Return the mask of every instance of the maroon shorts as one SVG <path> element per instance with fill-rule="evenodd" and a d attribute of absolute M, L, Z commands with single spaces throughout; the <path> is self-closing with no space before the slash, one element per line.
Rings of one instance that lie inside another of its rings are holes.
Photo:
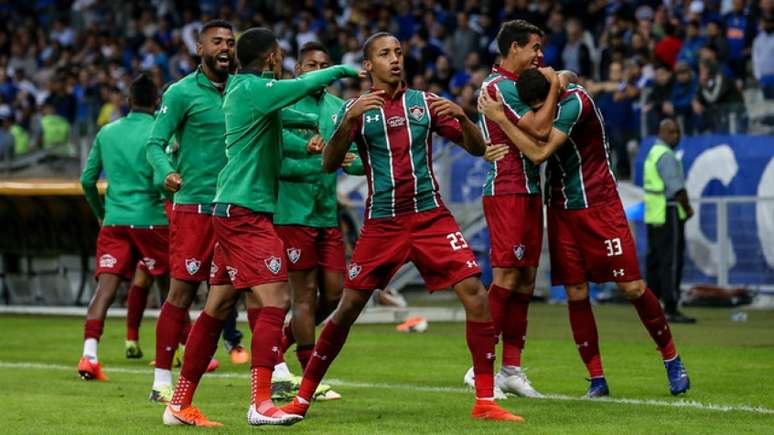
<path fill-rule="evenodd" d="M 627 282 L 641 279 L 635 244 L 621 204 L 617 201 L 609 204 L 578 210 L 566 210 L 556 207 L 548 207 L 548 230 L 552 281 L 552 285 L 573 285 L 588 282 Z"/>
<path fill-rule="evenodd" d="M 167 226 L 154 226 L 147 228 L 134 228 L 130 226 L 117 225 L 101 227 L 97 240 L 95 277 L 105 273 L 115 274 L 127 279 L 131 279 L 139 260 L 143 263 L 151 275 L 156 276 L 167 274 L 169 269 L 168 257 L 169 241 L 169 230 Z"/>
<path fill-rule="evenodd" d="M 167 218 L 171 225 L 171 221 L 173 212 L 173 204 L 172 202 L 168 200 L 164 200 L 163 202 L 164 206 L 165 214 Z"/>
<path fill-rule="evenodd" d="M 171 277 L 184 281 L 195 282 L 207 281 L 209 275 L 215 241 L 212 226 L 212 216 L 205 210 L 199 212 L 197 206 L 174 204 L 170 223 L 170 259 Z"/>
<path fill-rule="evenodd" d="M 393 276 L 401 266 L 410 260 L 416 266 L 430 291 L 447 288 L 469 277 L 479 275 L 480 271 L 475 255 L 466 242 L 454 218 L 444 206 L 427 211 L 402 215 L 391 218 L 366 219 L 345 276 L 345 287 L 357 290 L 385 289 Z"/>
<path fill-rule="evenodd" d="M 234 287 L 244 290 L 258 285 L 288 281 L 287 264 L 285 260 L 284 244 L 275 231 L 271 215 L 259 213 L 236 206 L 229 206 L 228 216 L 213 216 L 213 226 L 217 242 L 213 259 L 210 283 L 214 285 L 222 284 L 223 277 L 227 276 Z"/>
<path fill-rule="evenodd" d="M 543 207 L 540 195 L 513 194 L 507 195 L 483 196 L 483 208 L 489 231 L 491 243 L 491 263 L 493 267 L 503 268 L 538 267 L 543 239 Z"/>
<path fill-rule="evenodd" d="M 340 228 L 319 228 L 297 225 L 275 225 L 275 230 L 284 243 L 288 270 L 308 270 L 319 266 L 322 270 L 334 272 L 345 272 L 344 245 Z"/>

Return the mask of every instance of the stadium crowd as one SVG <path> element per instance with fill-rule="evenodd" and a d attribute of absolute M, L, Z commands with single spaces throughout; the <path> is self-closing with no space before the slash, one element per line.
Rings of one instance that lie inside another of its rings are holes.
<path fill-rule="evenodd" d="M 741 91 L 746 87 L 760 86 L 766 98 L 774 98 L 774 0 L 647 1 L 495 0 L 454 1 L 416 0 L 355 2 L 350 0 L 260 1 L 227 1 L 205 0 L 194 2 L 163 0 L 129 2 L 92 0 L 3 3 L 0 12 L 0 158 L 67 143 L 70 138 L 93 134 L 97 128 L 127 113 L 126 94 L 131 78 L 141 71 L 149 71 L 159 87 L 191 72 L 198 63 L 195 52 L 196 33 L 204 21 L 216 17 L 230 20 L 237 29 L 266 25 L 274 30 L 287 54 L 285 65 L 289 74 L 295 62 L 294 55 L 302 44 L 315 39 L 329 47 L 334 62 L 359 66 L 363 39 L 379 29 L 393 32 L 402 40 L 406 54 L 406 78 L 410 85 L 456 100 L 476 120 L 476 94 L 496 58 L 495 35 L 502 21 L 523 18 L 545 29 L 544 64 L 577 72 L 588 89 L 595 95 L 608 126 L 611 145 L 618 155 L 617 174 L 626 179 L 630 173 L 627 145 L 646 133 L 652 135 L 663 116 L 679 116 L 687 134 L 728 130 L 733 117 L 736 131 L 744 131 L 745 106 Z M 346 98 L 361 91 L 343 86 L 337 92 Z"/>

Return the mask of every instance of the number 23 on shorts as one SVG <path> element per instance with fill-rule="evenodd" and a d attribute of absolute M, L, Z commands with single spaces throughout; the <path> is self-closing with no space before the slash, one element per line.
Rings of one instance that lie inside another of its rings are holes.
<path fill-rule="evenodd" d="M 463 234 L 460 232 L 449 233 L 446 237 L 449 241 L 453 251 L 456 251 L 462 249 L 468 248 L 468 245 L 464 238 Z"/>

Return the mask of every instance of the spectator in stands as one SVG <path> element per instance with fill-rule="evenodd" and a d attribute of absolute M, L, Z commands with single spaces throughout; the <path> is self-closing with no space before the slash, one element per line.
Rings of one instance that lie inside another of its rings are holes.
<path fill-rule="evenodd" d="M 752 41 L 755 34 L 755 20 L 749 16 L 745 0 L 733 0 L 732 5 L 732 11 L 723 16 L 723 20 L 725 27 L 725 38 L 728 43 L 729 49 L 729 53 L 728 64 L 732 71 L 734 78 L 738 80 L 743 80 L 745 76 L 747 63 L 750 58 Z"/>
<path fill-rule="evenodd" d="M 447 54 L 455 54 L 452 58 L 452 67 L 457 70 L 462 70 L 465 66 L 465 62 L 467 54 L 479 50 L 479 45 L 480 35 L 470 27 L 469 16 L 467 12 L 461 12 L 457 14 L 457 26 L 450 41 L 451 45 L 447 47 Z"/>
<path fill-rule="evenodd" d="M 744 103 L 742 96 L 732 78 L 722 72 L 717 64 L 711 61 L 702 61 L 700 65 L 699 80 L 700 87 L 697 96 L 693 103 L 694 112 L 702 118 L 702 123 L 704 131 L 723 132 L 730 132 L 735 133 L 740 132 L 743 125 Z"/>
<path fill-rule="evenodd" d="M 756 37 L 753 44 L 752 54 L 753 74 L 760 84 L 765 98 L 767 99 L 774 100 L 774 15 L 769 15 L 761 18 L 760 32 Z"/>
<path fill-rule="evenodd" d="M 677 57 L 683 45 L 683 41 L 676 36 L 677 30 L 675 24 L 668 22 L 664 24 L 664 29 L 665 34 L 658 43 L 656 43 L 654 50 L 654 56 L 656 60 L 672 68 L 674 67 Z"/>
<path fill-rule="evenodd" d="M 562 51 L 562 60 L 563 68 L 572 71 L 576 71 L 579 76 L 586 77 L 591 77 L 593 72 L 591 62 L 590 50 L 583 40 L 583 28 L 580 21 L 576 17 L 568 20 L 566 25 L 567 41 Z"/>
<path fill-rule="evenodd" d="M 681 121 L 684 134 L 689 135 L 693 135 L 695 131 L 695 126 L 693 108 L 693 102 L 696 97 L 698 87 L 698 83 L 692 70 L 686 62 L 678 62 L 675 68 L 675 80 L 672 89 L 670 100 L 667 104 L 668 110 L 664 111 L 667 116 L 676 118 Z"/>
<path fill-rule="evenodd" d="M 105 102 L 100 109 L 98 118 L 96 122 L 98 127 L 101 127 L 120 118 L 123 112 L 122 109 L 124 98 L 120 89 L 116 88 L 109 89 L 103 86 L 101 93 Z"/>
<path fill-rule="evenodd" d="M 61 145 L 65 145 L 69 143 L 70 125 L 67 120 L 56 112 L 52 99 L 48 98 L 45 102 L 42 109 L 42 114 L 37 124 L 33 130 L 34 133 L 36 148 L 48 150 Z"/>
<path fill-rule="evenodd" d="M 11 108 L 6 104 L 2 104 L 0 107 L 0 160 L 8 160 L 12 158 L 15 151 L 15 138 L 11 132 L 12 122 L 12 115 Z"/>
<path fill-rule="evenodd" d="M 686 27 L 686 37 L 677 58 L 678 61 L 687 62 L 694 71 L 698 71 L 699 55 L 700 50 L 706 43 L 706 39 L 701 34 L 701 25 L 699 21 L 689 21 Z"/>
<path fill-rule="evenodd" d="M 706 32 L 707 46 L 713 50 L 716 54 L 718 62 L 725 65 L 729 59 L 729 51 L 730 51 L 728 42 L 722 32 L 722 23 L 718 20 L 713 20 L 708 22 L 706 28 Z"/>
<path fill-rule="evenodd" d="M 669 112 L 669 108 L 668 104 L 672 94 L 673 78 L 671 70 L 665 64 L 660 64 L 656 67 L 655 74 L 655 83 L 648 96 L 647 104 L 644 108 L 647 118 L 648 133 L 652 134 L 656 132 L 659 121 Z"/>

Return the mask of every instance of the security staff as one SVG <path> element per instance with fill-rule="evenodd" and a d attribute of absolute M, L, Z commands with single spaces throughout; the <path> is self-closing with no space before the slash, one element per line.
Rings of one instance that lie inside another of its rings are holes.
<path fill-rule="evenodd" d="M 683 314 L 678 310 L 685 244 L 684 224 L 693 214 L 686 190 L 682 164 L 673 151 L 680 142 L 680 132 L 678 124 L 672 119 L 665 119 L 660 123 L 658 139 L 649 152 L 644 165 L 644 184 L 645 222 L 647 226 L 648 249 L 647 258 L 647 280 L 651 288 L 661 298 L 669 323 L 695 323 L 696 320 Z"/>

